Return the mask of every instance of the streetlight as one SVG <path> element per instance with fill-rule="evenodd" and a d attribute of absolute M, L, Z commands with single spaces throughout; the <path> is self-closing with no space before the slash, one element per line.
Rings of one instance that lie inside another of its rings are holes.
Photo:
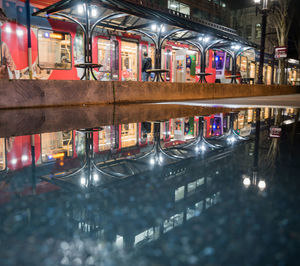
<path fill-rule="evenodd" d="M 260 56 L 259 66 L 258 81 L 257 83 L 259 84 L 263 84 L 263 74 L 264 58 L 265 49 L 266 29 L 268 12 L 268 0 L 263 0 L 263 3 L 261 8 L 258 7 L 258 6 L 261 2 L 261 0 L 254 0 L 254 1 L 256 5 L 256 13 L 259 11 L 262 15 L 261 34 Z"/>

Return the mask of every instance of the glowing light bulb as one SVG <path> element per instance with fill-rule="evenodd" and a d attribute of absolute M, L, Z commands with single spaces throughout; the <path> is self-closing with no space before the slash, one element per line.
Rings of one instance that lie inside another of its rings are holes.
<path fill-rule="evenodd" d="M 7 33 L 11 33 L 12 31 L 11 27 L 9 26 L 8 25 L 5 29 L 6 34 Z"/>
<path fill-rule="evenodd" d="M 157 27 L 156 24 L 153 24 L 151 27 L 152 30 L 155 31 L 156 31 Z"/>
<path fill-rule="evenodd" d="M 150 164 L 154 165 L 155 163 L 155 161 L 152 157 L 150 160 Z"/>
<path fill-rule="evenodd" d="M 84 9 L 83 5 L 78 5 L 77 7 L 77 11 L 79 14 L 83 14 L 84 10 Z"/>
<path fill-rule="evenodd" d="M 22 37 L 24 33 L 22 29 L 17 29 L 16 32 L 17 36 Z"/>

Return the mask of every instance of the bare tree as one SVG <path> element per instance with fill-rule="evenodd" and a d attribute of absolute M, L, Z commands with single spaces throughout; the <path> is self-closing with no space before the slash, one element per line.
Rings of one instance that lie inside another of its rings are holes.
<path fill-rule="evenodd" d="M 294 12 L 293 5 L 295 0 L 278 0 L 275 2 L 274 0 L 274 12 L 270 14 L 270 22 L 273 24 L 276 31 L 278 46 L 288 46 L 288 37 L 291 26 L 293 19 Z M 279 60 L 280 76 L 280 84 L 284 84 L 285 80 L 285 62 L 284 58 Z"/>

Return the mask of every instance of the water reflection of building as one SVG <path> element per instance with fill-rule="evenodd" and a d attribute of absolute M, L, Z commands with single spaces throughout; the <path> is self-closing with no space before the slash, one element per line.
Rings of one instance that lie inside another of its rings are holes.
<path fill-rule="evenodd" d="M 34 161 L 36 165 L 53 162 L 62 167 L 68 159 L 81 157 L 85 150 L 84 136 L 80 132 L 72 131 L 59 132 L 39 134 L 31 136 L 25 136 L 6 138 L 7 139 L 0 138 L 0 170 L 10 169 L 15 170 L 30 166 L 32 162 L 32 150 L 34 147 Z M 94 152 L 101 154 L 109 151 L 113 151 L 117 154 L 121 150 L 120 156 L 132 154 L 141 152 L 154 142 L 154 122 L 140 122 L 120 125 L 116 126 L 107 126 L 103 127 L 98 131 L 94 131 L 93 138 Z M 163 143 L 162 147 L 168 147 L 180 144 L 195 138 L 199 134 L 197 125 L 199 118 L 198 116 L 181 118 L 170 119 L 160 123 L 161 127 L 160 138 Z M 227 132 L 229 129 L 230 113 L 224 113 L 222 114 L 215 114 L 203 117 L 204 121 L 203 135 L 207 138 L 219 136 Z M 256 113 L 255 109 L 246 109 L 236 113 L 233 125 L 233 129 L 243 136 L 249 135 L 254 129 L 253 125 L 256 123 Z M 264 126 L 264 120 L 275 116 L 275 109 L 267 108 L 262 108 L 260 114 L 260 120 Z M 290 108 L 284 111 L 283 116 L 287 118 L 293 116 L 295 110 Z"/>

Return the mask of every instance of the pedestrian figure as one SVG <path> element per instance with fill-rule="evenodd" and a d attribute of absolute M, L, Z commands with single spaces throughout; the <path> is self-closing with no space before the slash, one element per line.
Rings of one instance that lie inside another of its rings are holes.
<path fill-rule="evenodd" d="M 146 52 L 144 52 L 144 58 L 142 64 L 142 81 L 148 81 L 149 79 L 150 73 L 147 73 L 146 70 L 148 70 L 152 68 L 152 61 L 150 57 L 148 57 L 148 53 Z"/>

